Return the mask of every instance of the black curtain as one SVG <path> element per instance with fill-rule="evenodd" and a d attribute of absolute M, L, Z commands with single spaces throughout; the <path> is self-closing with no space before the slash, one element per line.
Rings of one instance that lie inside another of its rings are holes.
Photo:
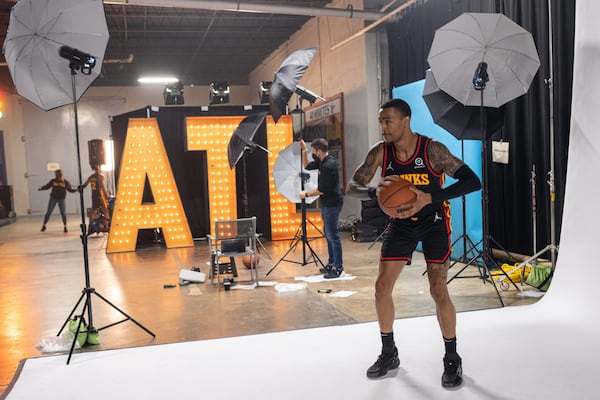
<path fill-rule="evenodd" d="M 400 19 L 387 27 L 390 56 L 390 78 L 391 88 L 424 78 L 428 66 L 427 58 L 436 29 L 465 12 L 497 12 L 502 13 L 531 33 L 537 48 L 541 64 L 528 93 L 506 104 L 504 126 L 490 139 L 510 142 L 510 160 L 508 165 L 492 163 L 490 155 L 486 157 L 489 174 L 489 232 L 496 242 L 491 246 L 501 246 L 510 251 L 526 254 L 530 254 L 551 243 L 550 213 L 551 203 L 549 186 L 547 182 L 550 171 L 550 121 L 553 120 L 554 136 L 554 159 L 556 231 L 558 241 L 563 208 L 569 134 L 574 40 L 575 2 L 564 2 L 552 0 L 552 44 L 553 56 L 552 87 L 554 100 L 552 114 L 549 106 L 550 86 L 546 81 L 550 77 L 549 56 L 550 37 L 549 33 L 548 0 L 449 0 L 429 0 L 408 9 Z M 531 173 L 534 163 L 536 168 L 537 230 L 537 249 L 532 248 L 533 225 L 531 199 Z"/>
<path fill-rule="evenodd" d="M 208 188 L 207 159 L 205 151 L 187 151 L 185 147 L 186 139 L 185 118 L 196 116 L 243 116 L 262 111 L 267 111 L 268 106 L 255 106 L 247 111 L 241 106 L 215 106 L 203 111 L 201 107 L 181 107 L 163 107 L 153 108 L 149 107 L 112 117 L 111 130 L 115 151 L 115 178 L 118 179 L 129 118 L 156 118 L 162 137 L 192 235 L 195 238 L 204 238 L 210 231 Z M 241 160 L 236 166 L 236 174 L 238 206 L 238 216 L 243 216 L 243 207 L 240 201 L 247 186 L 249 215 L 257 215 L 257 230 L 270 240 L 270 207 L 264 207 L 264 199 L 269 197 L 267 153 L 261 151 L 257 151 L 244 155 L 249 173 L 244 185 Z M 266 148 L 266 123 L 257 133 L 255 141 Z M 152 201 L 151 189 L 146 185 L 143 196 L 143 202 Z"/>

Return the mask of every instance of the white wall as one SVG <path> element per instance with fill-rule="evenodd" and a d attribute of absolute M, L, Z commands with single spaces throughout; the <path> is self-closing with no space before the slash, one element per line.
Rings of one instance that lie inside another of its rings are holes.
<path fill-rule="evenodd" d="M 17 214 L 22 214 L 27 210 L 29 199 L 28 189 L 25 176 L 26 170 L 26 162 L 24 142 L 22 142 L 23 130 L 23 119 L 20 96 L 11 95 L 5 95 L 4 103 L 3 116 L 0 120 L 0 128 L 3 132 L 5 150 L 7 181 L 5 184 L 12 185 L 14 200 L 14 209 Z"/>

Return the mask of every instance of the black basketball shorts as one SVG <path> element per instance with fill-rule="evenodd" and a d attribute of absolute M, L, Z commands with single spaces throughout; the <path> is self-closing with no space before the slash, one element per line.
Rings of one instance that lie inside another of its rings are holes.
<path fill-rule="evenodd" d="M 436 263 L 443 264 L 449 257 L 451 253 L 451 219 L 449 210 L 440 209 L 430 216 L 418 221 L 412 221 L 410 218 L 406 219 L 394 219 L 389 222 L 382 246 L 380 257 L 380 261 L 406 261 L 410 263 L 413 253 L 417 246 L 418 242 L 422 242 L 422 247 L 425 259 L 427 263 Z"/>

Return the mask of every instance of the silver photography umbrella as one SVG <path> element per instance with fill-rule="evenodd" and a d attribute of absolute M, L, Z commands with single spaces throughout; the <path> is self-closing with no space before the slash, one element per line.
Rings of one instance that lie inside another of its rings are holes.
<path fill-rule="evenodd" d="M 93 57 L 96 67 L 83 72 L 76 78 L 76 99 L 80 97 L 100 73 L 105 51 L 109 36 L 102 1 L 98 0 L 20 0 L 11 10 L 10 20 L 3 50 L 17 93 L 46 111 L 64 105 L 73 103 L 73 96 L 71 74 L 69 63 L 60 53 L 60 49 L 64 46 L 75 49 Z"/>
<path fill-rule="evenodd" d="M 294 142 L 279 153 L 276 162 L 274 166 L 273 175 L 277 191 L 292 203 L 302 203 L 298 193 L 302 190 L 302 178 L 304 181 L 304 191 L 310 191 L 316 189 L 318 185 L 318 170 L 309 170 L 301 169 L 301 151 L 298 143 Z M 310 204 L 316 200 L 318 196 L 306 197 L 306 203 Z M 311 152 L 310 144 L 307 143 L 307 153 Z"/>
<path fill-rule="evenodd" d="M 294 92 L 295 92 L 301 78 L 308 67 L 318 48 L 312 47 L 296 51 L 286 58 L 275 74 L 271 85 L 270 94 L 270 109 L 274 122 L 277 123 L 281 115 L 285 114 L 288 101 Z"/>
<path fill-rule="evenodd" d="M 464 13 L 436 31 L 428 57 L 428 62 L 439 87 L 464 105 L 471 106 L 481 106 L 481 93 L 474 89 L 473 78 L 481 62 L 487 63 L 488 82 L 483 94 L 483 107 L 498 107 L 526 93 L 540 65 L 538 54 L 531 34 L 502 14 L 486 13 Z"/>

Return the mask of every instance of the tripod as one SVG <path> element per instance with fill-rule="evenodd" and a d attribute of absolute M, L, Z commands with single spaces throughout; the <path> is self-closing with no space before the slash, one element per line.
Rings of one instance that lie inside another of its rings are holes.
<path fill-rule="evenodd" d="M 306 213 L 306 203 L 305 199 L 301 199 L 301 209 L 302 221 L 291 246 L 281 258 L 266 274 L 268 276 L 282 261 L 286 261 L 302 265 L 303 266 L 308 264 L 307 257 L 307 253 L 306 249 L 308 248 L 315 264 L 316 265 L 320 264 L 324 267 L 323 263 L 311 246 L 307 236 L 306 224 L 307 220 Z M 302 243 L 302 261 L 290 260 L 286 260 L 286 257 L 293 251 L 294 251 L 300 242 Z M 304 181 L 302 180 L 302 190 L 304 190 Z"/>
<path fill-rule="evenodd" d="M 75 76 L 77 71 L 80 67 L 76 59 L 72 59 L 69 65 L 71 72 L 75 133 L 77 150 L 77 165 L 78 165 L 80 208 L 81 214 L 81 237 L 83 250 L 85 281 L 85 286 L 80 297 L 58 332 L 58 337 L 62 332 L 75 313 L 82 301 L 85 301 L 80 314 L 78 314 L 79 320 L 70 349 L 66 364 L 69 364 L 74 349 L 79 335 L 84 319 L 87 311 L 88 325 L 85 329 L 85 334 L 98 334 L 99 331 L 121 323 L 130 320 L 153 337 L 156 335 L 139 323 L 103 296 L 90 287 L 89 258 L 88 260 L 88 245 L 84 207 L 83 190 L 81 190 L 82 182 L 80 147 L 78 124 L 77 101 L 76 93 Z M 92 303 L 91 298 L 93 294 L 124 316 L 123 320 L 112 323 L 98 329 L 94 327 L 93 320 Z"/>
<path fill-rule="evenodd" d="M 266 273 L 267 277 L 283 260 L 302 265 L 303 266 L 308 264 L 307 257 L 307 248 L 309 250 L 315 264 L 324 267 L 325 266 L 311 246 L 307 234 L 306 200 L 303 197 L 300 202 L 301 206 L 301 223 L 289 248 L 277 263 Z M 286 260 L 286 257 L 293 251 L 294 251 L 300 242 L 302 243 L 302 261 L 300 262 L 293 260 Z M 302 152 L 299 158 L 300 167 L 299 171 L 301 191 L 304 191 L 305 187 L 305 177 L 304 168 L 302 154 Z M 298 99 L 299 104 L 294 112 L 300 113 L 300 135 L 304 130 L 304 113 L 301 107 L 302 98 Z M 318 230 L 316 226 L 310 221 L 309 221 L 314 228 Z"/>
<path fill-rule="evenodd" d="M 468 266 L 473 265 L 478 267 L 479 277 L 485 284 L 486 280 L 492 284 L 502 307 L 504 307 L 504 303 L 490 271 L 490 266 L 499 267 L 495 260 L 493 259 L 489 245 L 490 241 L 493 241 L 495 245 L 502 249 L 508 254 L 489 234 L 488 188 L 487 151 L 488 146 L 486 113 L 484 106 L 484 92 L 486 84 L 489 79 L 487 72 L 487 63 L 480 62 L 473 78 L 474 89 L 480 91 L 480 120 L 482 135 L 482 217 L 483 234 L 482 239 L 472 247 L 475 248 L 481 244 L 482 248 L 475 256 L 471 258 L 461 270 L 446 282 L 449 283 L 458 277 Z M 501 272 L 516 289 L 519 290 L 517 286 L 503 269 L 499 268 Z M 477 263 L 480 259 L 481 265 Z"/>

